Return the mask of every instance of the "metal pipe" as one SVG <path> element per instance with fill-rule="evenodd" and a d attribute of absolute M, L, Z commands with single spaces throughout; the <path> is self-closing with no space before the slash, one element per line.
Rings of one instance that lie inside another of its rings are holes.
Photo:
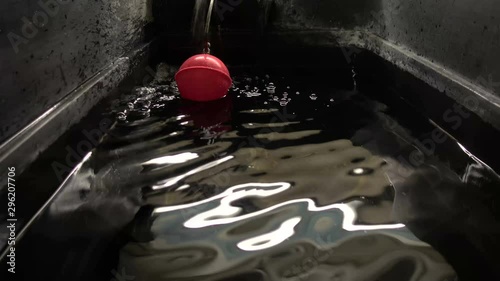
<path fill-rule="evenodd" d="M 215 0 L 210 0 L 209 8 L 208 9 L 208 13 L 206 17 L 205 32 L 205 42 L 204 53 L 210 54 L 210 44 L 209 39 L 210 27 L 211 19 L 213 11 Z"/>
<path fill-rule="evenodd" d="M 209 8 L 208 9 L 208 13 L 206 18 L 205 33 L 207 40 L 210 30 L 211 16 L 212 18 L 213 9 L 215 0 L 210 0 Z"/>

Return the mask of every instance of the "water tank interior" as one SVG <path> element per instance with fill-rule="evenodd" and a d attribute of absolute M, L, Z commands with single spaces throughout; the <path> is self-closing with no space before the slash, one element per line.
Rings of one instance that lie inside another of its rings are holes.
<path fill-rule="evenodd" d="M 500 166 L 498 146 L 500 133 L 500 1 L 444 0 L 440 1 L 394 0 L 122 0 L 96 1 L 39 0 L 0 2 L 0 88 L 0 203 L 0 275 L 3 280 L 48 279 L 66 281 L 268 280 L 425 281 L 500 280 L 497 267 L 500 248 Z M 219 79 L 225 72 L 208 65 L 194 66 L 185 63 L 190 57 L 227 65 L 229 91 Z M 195 102 L 185 93 L 188 86 L 200 97 L 206 97 L 213 86 L 224 96 Z M 181 84 L 181 72 L 192 73 Z"/>

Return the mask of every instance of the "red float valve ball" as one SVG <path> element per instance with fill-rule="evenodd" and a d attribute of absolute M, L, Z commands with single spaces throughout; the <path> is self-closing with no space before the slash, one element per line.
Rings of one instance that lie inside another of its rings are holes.
<path fill-rule="evenodd" d="M 221 99 L 226 96 L 232 84 L 232 80 L 226 66 L 221 60 L 214 56 L 207 54 L 200 54 L 190 58 L 185 62 L 184 62 L 175 76 L 176 81 L 182 98 L 194 101 L 209 101 Z"/>

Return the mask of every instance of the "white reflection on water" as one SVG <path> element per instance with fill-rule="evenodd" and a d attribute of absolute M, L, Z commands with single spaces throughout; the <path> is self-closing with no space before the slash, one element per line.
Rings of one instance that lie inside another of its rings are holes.
<path fill-rule="evenodd" d="M 276 246 L 283 242 L 294 235 L 294 228 L 300 223 L 301 219 L 300 217 L 294 217 L 282 223 L 280 227 L 276 230 L 262 235 L 245 240 L 237 244 L 239 248 L 245 251 L 257 251 L 262 250 Z"/>
<path fill-rule="evenodd" d="M 212 168 L 230 160 L 234 158 L 234 156 L 227 156 L 227 157 L 217 160 L 201 166 L 186 173 L 169 179 L 165 181 L 166 182 L 160 185 L 156 185 L 152 186 L 153 191 L 154 190 L 158 190 L 162 189 L 167 188 L 176 184 L 181 180 L 185 178 L 203 171 Z"/>
<path fill-rule="evenodd" d="M 233 213 L 237 214 L 241 208 L 231 206 L 230 203 L 239 199 L 251 196 L 254 197 L 265 197 L 273 195 L 289 189 L 292 186 L 288 183 L 283 182 L 281 183 L 274 183 L 270 184 L 266 183 L 252 183 L 237 185 L 228 189 L 224 192 L 213 197 L 193 203 L 174 206 L 161 207 L 154 210 L 154 213 L 163 213 L 190 208 L 221 199 L 220 205 L 216 208 L 208 212 L 212 211 L 218 215 L 216 216 L 228 216 L 228 214 Z M 204 218 L 214 217 L 213 215 L 204 216 Z M 263 188 L 278 187 L 274 189 L 265 189 Z M 191 228 L 200 228 L 205 226 L 193 227 Z M 249 187 L 253 189 L 244 189 Z M 206 226 L 212 225 L 211 223 Z M 205 212 L 201 214 L 208 213 Z"/>
<path fill-rule="evenodd" d="M 147 162 L 143 163 L 143 165 L 154 165 L 173 164 L 180 164 L 185 163 L 191 160 L 195 159 L 199 157 L 199 155 L 195 153 L 180 153 L 182 154 L 172 155 L 166 156 L 153 159 Z"/>
<path fill-rule="evenodd" d="M 154 212 L 158 214 L 168 212 L 190 208 L 215 201 L 220 200 L 218 206 L 209 210 L 197 214 L 184 223 L 184 227 L 195 229 L 218 225 L 230 224 L 265 214 L 282 207 L 297 204 L 307 204 L 309 212 L 320 212 L 335 209 L 342 211 L 343 215 L 342 228 L 347 231 L 362 231 L 405 228 L 404 224 L 354 225 L 357 217 L 355 207 L 363 203 L 359 201 L 354 201 L 346 204 L 342 203 L 319 207 L 316 204 L 312 199 L 306 198 L 287 201 L 262 210 L 246 214 L 240 215 L 242 208 L 233 206 L 231 203 L 244 198 L 259 197 L 267 197 L 287 190 L 292 186 L 288 183 L 280 182 L 282 183 L 251 183 L 235 186 L 218 195 L 195 203 L 157 208 Z"/>

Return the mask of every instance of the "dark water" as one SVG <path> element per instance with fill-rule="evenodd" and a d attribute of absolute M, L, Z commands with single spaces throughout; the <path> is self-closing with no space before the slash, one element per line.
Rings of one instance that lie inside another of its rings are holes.
<path fill-rule="evenodd" d="M 20 254 L 31 267 L 19 273 L 27 278 L 48 277 L 54 280 L 234 280 L 456 280 L 458 271 L 462 280 L 494 271 L 497 242 L 494 237 L 499 231 L 494 201 L 498 178 L 492 170 L 446 134 L 436 143 L 433 137 L 434 126 L 405 108 L 392 108 L 358 92 L 349 78 L 338 84 L 323 76 L 317 77 L 308 71 L 270 70 L 266 71 L 236 71 L 235 85 L 226 99 L 208 103 L 191 103 L 180 99 L 175 84 L 170 82 L 136 89 L 113 101 L 104 117 L 117 120 L 98 148 L 92 152 L 64 184 L 53 202 L 35 224 L 19 247 Z"/>

